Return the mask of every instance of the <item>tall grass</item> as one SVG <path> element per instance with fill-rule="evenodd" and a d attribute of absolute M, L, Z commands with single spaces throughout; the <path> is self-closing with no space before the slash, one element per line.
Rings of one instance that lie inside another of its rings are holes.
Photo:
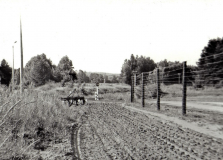
<path fill-rule="evenodd" d="M 123 102 L 124 100 L 125 103 L 129 103 L 131 99 L 130 100 L 131 96 L 130 93 L 107 93 L 102 95 L 101 95 L 103 98 L 103 99 L 107 100 L 105 99 L 110 100 L 114 100 L 118 102 L 118 101 L 122 101 Z M 100 100 L 100 96 L 99 97 Z"/>
<path fill-rule="evenodd" d="M 0 111 L 0 159 L 12 159 L 18 157 L 25 159 L 33 158 L 27 153 L 32 149 L 43 150 L 47 148 L 47 144 L 50 142 L 58 141 L 58 139 L 69 136 L 69 129 L 67 127 L 71 121 L 75 121 L 78 115 L 78 111 L 73 108 L 69 108 L 61 102 L 59 94 L 50 94 L 45 92 L 41 92 L 33 90 L 25 90 L 24 94 L 20 95 L 19 93 L 15 92 L 13 93 L 1 92 Z"/>

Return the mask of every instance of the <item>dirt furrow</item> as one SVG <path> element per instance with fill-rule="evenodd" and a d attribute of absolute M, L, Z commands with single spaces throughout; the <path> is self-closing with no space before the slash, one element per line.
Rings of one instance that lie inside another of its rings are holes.
<path fill-rule="evenodd" d="M 160 141 L 162 141 L 159 143 L 162 144 L 160 143 L 162 142 L 167 145 L 176 150 L 179 152 L 183 153 L 187 155 L 190 155 L 190 157 L 194 158 L 199 160 L 200 158 L 196 156 L 190 154 L 190 153 L 183 149 L 179 146 L 174 143 L 169 139 L 164 140 L 161 134 L 152 133 L 154 132 L 151 130 L 151 126 L 149 126 L 149 125 L 142 122 L 138 120 L 137 123 L 140 124 L 140 127 L 144 127 L 148 129 L 149 129 L 150 133 Z M 131 118 L 133 117 L 128 117 L 123 114 L 120 112 L 118 113 L 130 121 L 134 120 Z M 175 151 L 174 150 L 170 150 L 170 152 L 175 153 Z"/>
<path fill-rule="evenodd" d="M 80 142 L 81 158 L 84 159 L 92 159 L 92 160 L 96 159 L 100 159 L 109 160 L 111 159 L 107 153 L 106 154 L 106 149 L 101 139 L 101 138 L 94 127 L 88 119 L 85 124 L 84 123 L 81 129 L 80 136 Z"/>
<path fill-rule="evenodd" d="M 99 117 L 95 117 L 94 120 L 94 124 L 97 123 L 97 130 L 100 131 L 101 134 L 100 134 L 103 140 L 103 143 L 107 146 L 111 145 L 110 146 L 108 150 L 107 148 L 107 152 L 110 152 L 112 149 L 114 156 L 115 154 L 115 158 L 118 158 L 117 155 L 125 155 L 125 157 L 125 158 L 130 157 L 132 156 L 132 154 L 129 148 L 130 148 L 126 143 L 115 131 L 116 130 L 110 130 L 111 127 L 107 124 L 106 123 L 105 121 L 101 122 L 97 118 Z M 118 152 L 122 151 L 121 152 L 121 153 Z M 123 158 L 124 158 L 124 157 L 120 157 Z"/>
<path fill-rule="evenodd" d="M 109 134 L 104 129 L 98 129 L 100 135 L 104 135 L 107 134 L 111 139 L 120 138 L 119 142 L 120 146 L 128 146 L 127 148 L 133 153 L 133 157 L 139 159 L 163 158 L 168 159 L 219 159 L 222 155 L 222 149 L 218 147 L 223 142 L 194 131 L 187 129 L 183 129 L 179 126 L 174 124 L 164 123 L 158 119 L 153 117 L 149 117 L 141 113 L 134 112 L 122 107 L 119 105 L 107 104 L 99 105 L 92 105 L 91 108 L 92 112 L 91 115 L 94 116 L 96 122 L 98 123 L 96 127 L 101 128 L 101 126 L 106 126 L 102 128 L 106 128 L 113 134 Z"/>

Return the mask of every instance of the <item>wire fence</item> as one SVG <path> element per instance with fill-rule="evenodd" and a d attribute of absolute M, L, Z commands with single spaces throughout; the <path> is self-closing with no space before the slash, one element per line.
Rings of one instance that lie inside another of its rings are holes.
<path fill-rule="evenodd" d="M 223 68 L 220 66 L 223 65 L 223 61 L 218 59 L 218 60 L 211 62 L 202 64 L 203 67 L 198 68 L 194 69 L 189 66 L 188 68 L 186 61 L 177 65 L 177 67 L 172 66 L 161 68 L 162 69 L 157 68 L 153 71 L 149 72 L 143 72 L 137 75 L 136 73 L 132 75 L 131 92 L 131 102 L 134 102 L 135 98 L 141 99 L 142 107 L 145 107 L 145 100 L 149 98 L 156 99 L 157 110 L 160 110 L 160 98 L 168 93 L 165 92 L 167 86 L 176 87 L 173 89 L 178 89 L 177 93 L 178 97 L 182 97 L 182 114 L 185 115 L 186 113 L 187 91 L 188 86 L 196 90 L 203 89 L 207 87 L 211 87 L 220 88 L 223 84 Z M 222 53 L 218 54 L 220 55 L 202 57 L 201 60 L 215 58 L 219 57 Z M 217 64 L 221 63 L 221 65 Z"/>

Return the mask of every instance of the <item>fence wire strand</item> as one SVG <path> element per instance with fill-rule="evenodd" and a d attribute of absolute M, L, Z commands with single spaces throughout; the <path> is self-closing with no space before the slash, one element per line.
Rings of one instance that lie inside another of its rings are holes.
<path fill-rule="evenodd" d="M 214 56 L 215 58 L 219 56 L 219 55 L 223 55 L 223 52 L 220 53 L 208 56 L 202 57 L 201 56 L 200 60 L 205 58 L 212 57 Z"/>

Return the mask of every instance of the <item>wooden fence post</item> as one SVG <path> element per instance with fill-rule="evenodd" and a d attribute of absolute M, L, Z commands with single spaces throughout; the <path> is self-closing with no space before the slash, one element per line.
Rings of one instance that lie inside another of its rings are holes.
<path fill-rule="evenodd" d="M 144 107 L 145 101 L 144 102 L 145 98 L 145 92 L 144 87 L 145 89 L 144 81 L 143 72 L 142 75 L 142 107 Z"/>
<path fill-rule="evenodd" d="M 187 64 L 186 60 L 184 63 L 183 61 L 183 73 L 182 78 L 183 82 L 183 86 L 182 95 L 183 93 L 182 102 L 182 114 L 185 115 L 186 115 L 186 93 L 187 89 L 186 76 L 186 70 L 187 66 L 186 62 Z"/>
<path fill-rule="evenodd" d="M 157 110 L 160 110 L 160 83 L 159 72 L 159 68 L 157 68 L 157 78 L 156 76 L 157 84 Z"/>
<path fill-rule="evenodd" d="M 133 82 L 132 85 L 132 102 L 136 101 L 134 100 L 135 98 L 134 99 L 135 88 L 137 84 L 136 83 L 136 79 L 137 81 L 136 77 L 137 71 L 132 71 L 133 76 L 132 81 Z"/>
<path fill-rule="evenodd" d="M 131 102 L 134 102 L 134 76 L 131 76 Z"/>
<path fill-rule="evenodd" d="M 132 73 L 134 78 L 133 82 L 134 80 L 134 90 L 137 84 L 137 78 L 136 77 L 137 71 L 133 71 Z"/>

